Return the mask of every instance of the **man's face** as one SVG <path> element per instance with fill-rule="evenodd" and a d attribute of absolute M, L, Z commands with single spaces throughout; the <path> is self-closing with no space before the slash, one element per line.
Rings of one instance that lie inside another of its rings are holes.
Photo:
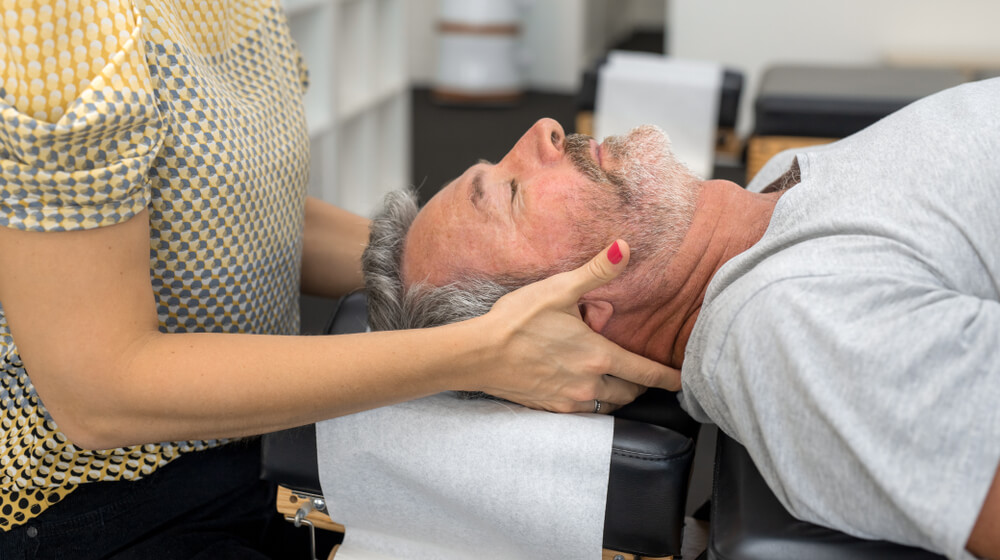
<path fill-rule="evenodd" d="M 636 246 L 632 236 L 652 225 L 628 213 L 643 212 L 645 194 L 661 177 L 653 170 L 661 166 L 667 143 L 661 132 L 650 129 L 624 139 L 609 139 L 600 145 L 592 139 L 575 135 L 567 139 L 559 123 L 546 118 L 534 124 L 498 164 L 480 163 L 471 167 L 432 198 L 417 216 L 407 236 L 402 267 L 404 284 L 422 281 L 439 286 L 458 279 L 463 272 L 497 278 L 516 276 L 523 278 L 543 277 L 583 262 L 619 236 Z"/>

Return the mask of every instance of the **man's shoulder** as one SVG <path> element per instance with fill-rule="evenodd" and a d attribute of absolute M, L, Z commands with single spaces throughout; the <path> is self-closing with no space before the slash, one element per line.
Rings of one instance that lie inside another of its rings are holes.
<path fill-rule="evenodd" d="M 713 369 L 725 347 L 738 347 L 742 353 L 754 354 L 770 352 L 804 336 L 803 328 L 807 327 L 818 336 L 836 337 L 839 325 L 853 316 L 871 313 L 874 308 L 889 301 L 909 285 L 933 285 L 936 281 L 928 271 L 892 251 L 890 242 L 873 238 L 859 254 L 856 245 L 831 237 L 760 256 L 750 254 L 723 267 L 710 286 L 687 348 L 687 357 L 698 356 L 699 367 Z"/>

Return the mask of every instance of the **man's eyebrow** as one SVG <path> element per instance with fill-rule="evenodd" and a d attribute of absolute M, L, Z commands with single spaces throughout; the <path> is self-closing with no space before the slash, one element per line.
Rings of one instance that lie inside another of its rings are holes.
<path fill-rule="evenodd" d="M 479 209 L 478 203 L 484 197 L 483 180 L 484 171 L 478 168 L 473 176 L 470 195 L 470 201 L 477 210 Z M 477 165 L 493 165 L 493 163 L 481 158 L 477 163 Z"/>
<path fill-rule="evenodd" d="M 470 200 L 474 207 L 479 208 L 478 203 L 484 197 L 483 182 L 483 170 L 477 170 L 473 176 L 471 185 Z"/>

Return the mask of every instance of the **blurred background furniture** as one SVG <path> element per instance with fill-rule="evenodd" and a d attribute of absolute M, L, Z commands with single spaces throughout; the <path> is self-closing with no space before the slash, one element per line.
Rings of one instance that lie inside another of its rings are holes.
<path fill-rule="evenodd" d="M 754 123 L 753 131 L 747 143 L 747 183 L 772 156 L 783 150 L 826 143 L 855 133 L 908 104 L 921 98 L 968 81 L 959 69 L 941 68 L 913 68 L 862 66 L 780 65 L 769 67 L 764 73 L 755 100 Z"/>
<path fill-rule="evenodd" d="M 309 86 L 305 93 L 304 108 L 309 131 L 311 164 L 308 191 L 310 195 L 362 215 L 368 215 L 385 193 L 411 181 L 410 146 L 411 115 L 410 106 L 410 78 L 407 68 L 407 29 L 409 3 L 403 0 L 282 0 L 291 33 L 302 52 L 309 75 Z"/>
<path fill-rule="evenodd" d="M 493 105 L 509 105 L 519 101 L 523 93 L 524 54 L 520 39 L 523 2 L 519 0 L 441 0 L 440 5 L 440 22 L 438 26 L 438 46 L 437 71 L 432 93 L 435 100 L 442 103 Z"/>
<path fill-rule="evenodd" d="M 723 73 L 718 112 L 716 153 L 717 161 L 724 164 L 740 157 L 742 145 L 735 131 L 744 81 L 743 73 L 736 69 L 726 68 Z M 576 106 L 577 110 L 575 124 L 576 132 L 593 136 L 593 123 L 600 68 L 606 63 L 606 57 L 602 57 L 595 65 L 584 72 L 581 87 L 576 97 Z"/>

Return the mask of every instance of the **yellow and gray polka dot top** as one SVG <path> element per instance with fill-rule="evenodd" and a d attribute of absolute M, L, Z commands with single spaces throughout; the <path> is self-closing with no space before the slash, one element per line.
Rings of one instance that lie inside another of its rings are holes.
<path fill-rule="evenodd" d="M 0 0 L 0 226 L 31 231 L 68 231 L 113 225 L 148 208 L 150 220 L 150 271 L 161 330 L 296 334 L 302 219 L 308 168 L 308 139 L 301 99 L 306 75 L 277 0 Z M 171 442 L 101 451 L 79 449 L 66 439 L 45 410 L 20 359 L 0 304 L 0 531 L 23 524 L 86 482 L 139 479 L 184 453 L 218 445 L 219 441 Z"/>

